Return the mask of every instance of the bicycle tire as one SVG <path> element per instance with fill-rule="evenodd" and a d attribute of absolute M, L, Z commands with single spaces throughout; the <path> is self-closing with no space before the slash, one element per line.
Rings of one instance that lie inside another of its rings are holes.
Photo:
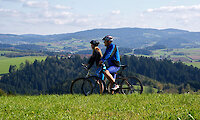
<path fill-rule="evenodd" d="M 101 78 L 100 78 L 96 76 L 91 76 L 85 79 L 89 80 L 92 84 L 93 89 L 92 87 L 93 90 L 91 94 L 102 94 L 104 90 L 104 86 L 102 81 Z"/>
<path fill-rule="evenodd" d="M 134 94 L 132 93 L 137 94 L 142 94 L 143 90 L 143 86 L 140 80 L 136 77 L 132 76 L 132 77 L 121 78 L 123 79 L 120 85 L 120 92 L 123 94 Z"/>
<path fill-rule="evenodd" d="M 71 94 L 84 94 L 86 96 L 92 94 L 93 88 L 92 83 L 88 80 L 85 78 L 79 78 L 77 79 L 76 79 L 73 81 L 72 82 L 70 89 Z"/>

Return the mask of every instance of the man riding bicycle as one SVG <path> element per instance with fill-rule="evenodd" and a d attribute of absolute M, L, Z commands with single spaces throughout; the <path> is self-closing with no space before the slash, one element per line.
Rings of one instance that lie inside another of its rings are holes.
<path fill-rule="evenodd" d="M 113 41 L 113 37 L 109 35 L 108 35 L 106 36 L 101 40 L 104 40 L 104 43 L 106 47 L 106 50 L 102 58 L 99 63 L 100 64 L 105 63 L 103 62 L 107 61 L 109 66 L 105 71 L 104 74 L 107 79 L 111 82 L 111 86 L 113 86 L 112 90 L 117 90 L 119 87 L 120 86 L 115 83 L 116 75 L 115 73 L 120 69 L 120 56 L 119 51 L 117 47 L 117 46 L 112 43 Z M 114 74 L 114 77 L 111 75 Z"/>

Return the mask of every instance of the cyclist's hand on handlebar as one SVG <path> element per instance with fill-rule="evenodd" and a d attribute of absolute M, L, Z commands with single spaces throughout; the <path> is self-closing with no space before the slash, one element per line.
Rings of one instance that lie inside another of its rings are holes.
<path fill-rule="evenodd" d="M 82 63 L 82 66 L 87 66 L 87 64 Z"/>
<path fill-rule="evenodd" d="M 99 62 L 99 65 L 102 65 L 103 61 L 101 59 Z"/>
<path fill-rule="evenodd" d="M 82 63 L 82 67 L 83 66 L 85 70 L 90 70 L 88 68 L 88 64 L 86 64 Z"/>

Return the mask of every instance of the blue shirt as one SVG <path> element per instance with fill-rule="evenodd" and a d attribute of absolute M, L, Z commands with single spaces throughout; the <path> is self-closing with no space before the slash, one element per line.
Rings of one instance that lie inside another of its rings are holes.
<path fill-rule="evenodd" d="M 116 66 L 114 62 L 113 64 L 113 60 L 116 61 L 118 61 L 120 64 L 120 56 L 118 48 L 116 46 L 116 51 L 114 55 L 110 58 L 111 55 L 115 47 L 115 45 L 111 43 L 106 49 L 106 50 L 101 60 L 104 61 L 102 62 L 108 61 L 108 65 L 111 66 Z"/>

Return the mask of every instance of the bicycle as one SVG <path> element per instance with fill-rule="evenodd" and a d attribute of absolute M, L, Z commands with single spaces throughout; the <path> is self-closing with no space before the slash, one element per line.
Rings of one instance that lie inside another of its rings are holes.
<path fill-rule="evenodd" d="M 93 93 L 112 93 L 113 95 L 113 90 L 110 88 L 112 88 L 111 84 L 107 79 L 103 80 L 100 78 L 96 76 L 89 76 L 89 70 L 85 78 L 79 78 L 73 81 L 71 87 L 71 92 L 72 94 L 76 93 L 72 90 L 74 88 L 74 84 L 78 81 L 82 81 L 83 82 L 79 84 L 79 89 L 81 88 L 81 93 L 84 93 L 86 96 Z M 120 72 L 114 73 L 117 75 L 116 80 L 119 87 L 116 91 L 122 94 L 128 94 L 137 93 L 142 94 L 143 90 L 143 86 L 139 79 L 138 78 L 134 76 L 130 77 L 125 77 L 123 74 L 123 70 L 128 66 L 126 65 L 120 65 L 121 69 Z M 102 70 L 99 72 L 102 73 L 104 72 L 103 69 L 104 66 L 102 64 Z M 81 84 L 81 87 L 80 86 Z"/>
<path fill-rule="evenodd" d="M 72 81 L 70 89 L 71 94 L 84 94 L 85 96 L 89 95 L 93 93 L 100 94 L 101 92 L 102 82 L 101 80 L 93 79 L 97 77 L 98 76 L 91 76 L 90 74 L 90 70 L 87 69 L 85 64 L 82 63 L 82 67 L 86 70 L 87 70 L 87 73 L 85 77 L 78 78 Z"/>
<path fill-rule="evenodd" d="M 123 74 L 124 69 L 128 66 L 126 65 L 120 65 L 120 71 L 117 72 L 117 73 L 111 74 L 114 76 L 116 74 L 116 81 L 115 79 L 116 83 L 120 86 L 119 87 L 115 92 L 117 92 L 121 94 L 131 94 L 133 93 L 142 94 L 143 90 L 143 86 L 141 82 L 136 76 L 127 77 L 126 78 Z M 103 93 L 109 93 L 114 94 L 114 90 L 113 92 L 112 87 L 110 81 L 106 80 L 107 79 L 103 80 L 102 80 L 98 77 L 96 76 L 95 78 L 94 76 L 92 81 L 100 80 L 102 81 L 103 85 L 102 89 Z M 104 70 L 100 71 L 103 72 L 103 71 Z"/>

